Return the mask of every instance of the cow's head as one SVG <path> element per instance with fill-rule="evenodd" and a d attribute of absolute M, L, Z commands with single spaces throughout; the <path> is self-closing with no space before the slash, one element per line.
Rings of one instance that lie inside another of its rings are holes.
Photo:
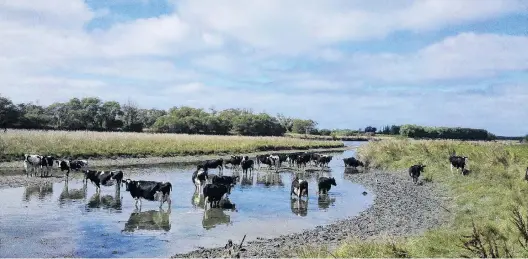
<path fill-rule="evenodd" d="M 332 185 L 336 186 L 336 182 L 334 177 L 329 178 L 330 181 L 329 181 L 331 185 Z"/>
<path fill-rule="evenodd" d="M 135 182 L 133 181 L 132 180 L 127 178 L 127 179 L 124 180 L 123 183 L 126 187 L 126 191 L 129 191 L 130 189 L 131 184 L 132 184 Z"/>
<path fill-rule="evenodd" d="M 418 167 L 420 172 L 423 172 L 426 166 L 427 165 L 419 164 Z"/>

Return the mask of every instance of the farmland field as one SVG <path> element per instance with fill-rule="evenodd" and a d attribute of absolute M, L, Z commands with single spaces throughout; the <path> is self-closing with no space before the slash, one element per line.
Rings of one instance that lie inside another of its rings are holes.
<path fill-rule="evenodd" d="M 306 140 L 293 138 L 277 137 L 218 136 L 214 135 L 161 134 L 143 133 L 129 133 L 78 131 L 48 131 L 26 130 L 10 130 L 5 133 L 0 134 L 0 148 L 2 161 L 20 160 L 24 153 L 50 154 L 61 157 L 76 157 L 93 158 L 116 157 L 178 156 L 235 153 L 243 153 L 273 150 L 331 148 L 345 147 L 341 141 Z"/>

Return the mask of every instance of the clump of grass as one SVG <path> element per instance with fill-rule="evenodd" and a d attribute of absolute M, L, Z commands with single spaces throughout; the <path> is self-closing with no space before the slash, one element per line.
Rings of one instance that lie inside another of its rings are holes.
<path fill-rule="evenodd" d="M 469 142 L 449 140 L 406 140 L 393 139 L 368 143 L 358 148 L 357 154 L 360 159 L 369 161 L 370 167 L 392 171 L 403 171 L 413 164 L 422 163 L 427 166 L 423 181 L 433 180 L 446 186 L 453 201 L 452 210 L 453 222 L 425 232 L 422 236 L 411 237 L 399 240 L 399 246 L 413 257 L 458 257 L 465 256 L 469 250 L 460 239 L 469 236 L 474 238 L 478 236 L 486 248 L 486 257 L 501 256 L 527 257 L 528 251 L 521 244 L 528 246 L 528 241 L 519 242 L 528 238 L 526 221 L 520 221 L 519 216 L 511 211 L 512 206 L 516 206 L 528 212 L 528 184 L 524 179 L 524 171 L 528 163 L 528 145 L 511 144 L 496 142 Z M 358 241 L 344 243 L 336 252 L 341 251 L 340 257 L 396 257 L 387 251 L 380 253 L 380 248 L 376 248 L 376 254 L 365 248 L 372 244 Z M 459 155 L 468 156 L 471 173 L 465 177 L 455 170 L 451 173 L 448 158 L 452 149 Z M 470 256 L 483 256 L 482 251 L 477 250 Z M 382 242 L 380 247 L 388 247 L 388 242 Z M 516 216 L 517 221 L 512 221 L 512 216 Z M 474 218 L 479 228 L 473 225 Z M 516 227 L 524 224 L 525 228 Z"/>
<path fill-rule="evenodd" d="M 10 130 L 6 133 L 0 134 L 1 141 L 3 148 L 0 159 L 4 161 L 17 160 L 25 153 L 49 154 L 64 157 L 105 157 L 128 156 L 134 157 L 153 156 L 204 155 L 210 154 L 241 153 L 275 150 L 326 148 L 343 147 L 344 143 L 337 141 L 308 140 L 280 137 L 257 137 L 235 136 L 201 135 L 173 134 L 138 133 L 74 131 L 49 131 L 27 130 Z"/>

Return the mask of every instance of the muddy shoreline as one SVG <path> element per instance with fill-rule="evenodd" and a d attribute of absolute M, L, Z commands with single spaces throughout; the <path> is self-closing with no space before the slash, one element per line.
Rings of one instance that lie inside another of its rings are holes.
<path fill-rule="evenodd" d="M 448 211 L 450 204 L 447 190 L 442 186 L 431 182 L 420 185 L 414 185 L 404 172 L 393 173 L 379 172 L 366 172 L 368 173 L 350 174 L 345 176 L 353 182 L 363 185 L 375 195 L 374 202 L 372 206 L 355 217 L 337 221 L 325 226 L 321 226 L 299 233 L 284 235 L 270 239 L 265 239 L 252 236 L 248 234 L 240 255 L 242 257 L 274 258 L 281 257 L 297 257 L 296 251 L 303 246 L 308 247 L 316 247 L 325 246 L 332 250 L 348 238 L 356 238 L 363 239 L 391 236 L 409 236 L 422 234 L 425 230 L 451 222 L 451 216 Z M 204 248 L 187 253 L 173 255 L 173 258 L 190 257 L 226 257 L 226 250 L 222 247 L 208 249 Z M 239 240 L 233 240 L 234 243 L 240 243 L 242 236 Z"/>
<path fill-rule="evenodd" d="M 89 168 L 99 168 L 104 170 L 121 168 L 121 169 L 129 167 L 154 166 L 168 165 L 185 166 L 196 164 L 201 161 L 217 158 L 229 158 L 231 155 L 205 155 L 203 156 L 185 156 L 163 157 L 130 158 L 104 159 L 97 159 L 89 160 Z M 44 178 L 36 177 L 26 177 L 23 167 L 22 161 L 15 161 L 13 162 L 6 162 L 0 163 L 0 188 L 11 188 L 48 183 L 61 182 L 64 178 L 64 174 L 54 168 L 53 177 Z M 335 148 L 300 150 L 267 151 L 251 153 L 242 153 L 236 155 L 247 155 L 254 160 L 256 155 L 270 153 L 287 153 L 307 151 L 323 153 L 340 152 L 354 148 L 356 147 L 344 147 L 340 148 Z M 79 174 L 72 170 L 70 176 Z"/>

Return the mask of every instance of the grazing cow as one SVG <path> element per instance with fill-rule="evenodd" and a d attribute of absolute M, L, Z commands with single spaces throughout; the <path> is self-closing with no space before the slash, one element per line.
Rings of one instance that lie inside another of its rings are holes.
<path fill-rule="evenodd" d="M 212 180 L 212 184 L 223 185 L 225 185 L 228 189 L 228 194 L 232 193 L 231 192 L 231 188 L 236 185 L 237 179 L 240 177 L 238 176 L 216 176 L 216 175 L 211 178 Z"/>
<path fill-rule="evenodd" d="M 207 203 L 211 209 L 214 206 L 218 206 L 220 201 L 224 196 L 224 195 L 228 193 L 228 187 L 222 184 L 206 184 L 203 189 L 203 192 L 205 204 L 205 209 L 207 209 Z"/>
<path fill-rule="evenodd" d="M 252 173 L 254 164 L 254 161 L 252 160 L 244 160 L 243 162 L 242 160 L 241 166 L 244 174 L 246 174 L 248 171 L 249 168 L 250 172 L 251 173 Z"/>
<path fill-rule="evenodd" d="M 86 160 L 57 160 L 55 161 L 58 167 L 60 168 L 61 172 L 66 171 L 66 175 L 68 176 L 71 170 L 79 171 L 81 169 L 88 166 L 88 161 Z"/>
<path fill-rule="evenodd" d="M 303 153 L 299 155 L 298 155 L 296 160 L 297 168 L 306 167 L 307 163 L 310 162 L 311 156 L 311 154 L 307 153 Z"/>
<path fill-rule="evenodd" d="M 316 165 L 320 165 L 322 167 L 326 167 L 324 166 L 328 167 L 329 162 L 332 160 L 333 156 L 321 155 L 323 156 L 320 156 L 316 162 Z"/>
<path fill-rule="evenodd" d="M 31 170 L 31 175 L 35 175 L 36 177 L 37 172 L 42 170 L 42 162 L 43 156 L 39 155 L 33 155 L 25 154 L 24 157 L 24 167 L 26 172 L 26 176 L 29 176 Z"/>
<path fill-rule="evenodd" d="M 205 160 L 207 161 L 203 162 L 202 167 L 208 169 L 214 169 L 219 168 L 219 170 L 220 174 L 223 170 L 224 160 L 221 158 L 213 160 Z"/>
<path fill-rule="evenodd" d="M 198 165 L 197 168 L 198 169 L 194 171 L 192 177 L 192 182 L 193 182 L 195 186 L 195 190 L 201 190 L 201 189 L 205 184 L 209 177 L 207 167 L 203 167 L 202 165 Z"/>
<path fill-rule="evenodd" d="M 224 165 L 231 164 L 233 169 L 238 169 L 243 159 L 243 157 L 241 156 L 230 156 L 232 157 L 226 160 L 225 159 Z"/>
<path fill-rule="evenodd" d="M 411 166 L 408 170 L 409 172 L 409 174 L 412 178 L 413 182 L 416 184 L 418 180 L 418 178 L 423 171 L 426 166 L 426 165 L 419 164 Z"/>
<path fill-rule="evenodd" d="M 45 176 L 49 176 L 48 175 L 52 169 L 54 164 L 55 157 L 51 156 L 43 156 L 41 160 L 41 178 L 43 176 L 42 173 L 43 173 L 42 171 L 45 171 Z"/>
<path fill-rule="evenodd" d="M 295 178 L 291 184 L 291 191 L 290 195 L 294 194 L 299 198 L 302 196 L 306 196 L 308 199 L 308 182 L 305 180 L 301 180 L 296 177 Z"/>
<path fill-rule="evenodd" d="M 269 158 L 270 155 L 269 154 L 266 154 L 262 155 L 257 155 L 256 157 L 257 165 L 259 169 L 261 168 L 261 164 L 265 164 L 268 165 L 268 168 L 271 168 L 272 164 L 272 162 Z"/>
<path fill-rule="evenodd" d="M 345 167 L 350 166 L 355 168 L 359 166 L 364 167 L 364 166 L 363 162 L 360 161 L 353 157 L 348 157 L 350 158 L 344 158 L 343 161 L 345 165 Z"/>
<path fill-rule="evenodd" d="M 141 208 L 142 203 L 141 198 L 149 201 L 153 201 L 160 200 L 160 209 L 165 201 L 170 209 L 171 205 L 170 193 L 172 190 L 172 186 L 170 182 L 166 182 L 146 181 L 141 180 L 135 181 L 136 180 L 125 179 L 126 191 L 129 191 L 131 195 L 136 201 L 135 206 L 137 207 L 138 200 Z"/>
<path fill-rule="evenodd" d="M 526 169 L 525 176 L 525 180 L 528 181 L 528 166 Z"/>
<path fill-rule="evenodd" d="M 468 157 L 464 156 L 462 156 L 450 155 L 449 160 L 451 167 L 451 172 L 453 172 L 453 167 L 454 167 L 458 170 L 460 169 L 462 172 L 464 168 L 466 168 Z"/>
<path fill-rule="evenodd" d="M 84 177 L 83 182 L 86 181 L 90 180 L 96 187 L 96 191 L 99 192 L 100 190 L 101 185 L 108 186 L 112 185 L 112 181 L 114 176 L 117 172 L 113 171 L 103 171 L 87 170 L 85 171 L 84 172 Z"/>
<path fill-rule="evenodd" d="M 324 193 L 322 194 L 327 194 L 329 190 L 330 190 L 332 185 L 336 186 L 335 178 L 333 177 L 320 177 L 318 180 L 318 194 Z"/>

